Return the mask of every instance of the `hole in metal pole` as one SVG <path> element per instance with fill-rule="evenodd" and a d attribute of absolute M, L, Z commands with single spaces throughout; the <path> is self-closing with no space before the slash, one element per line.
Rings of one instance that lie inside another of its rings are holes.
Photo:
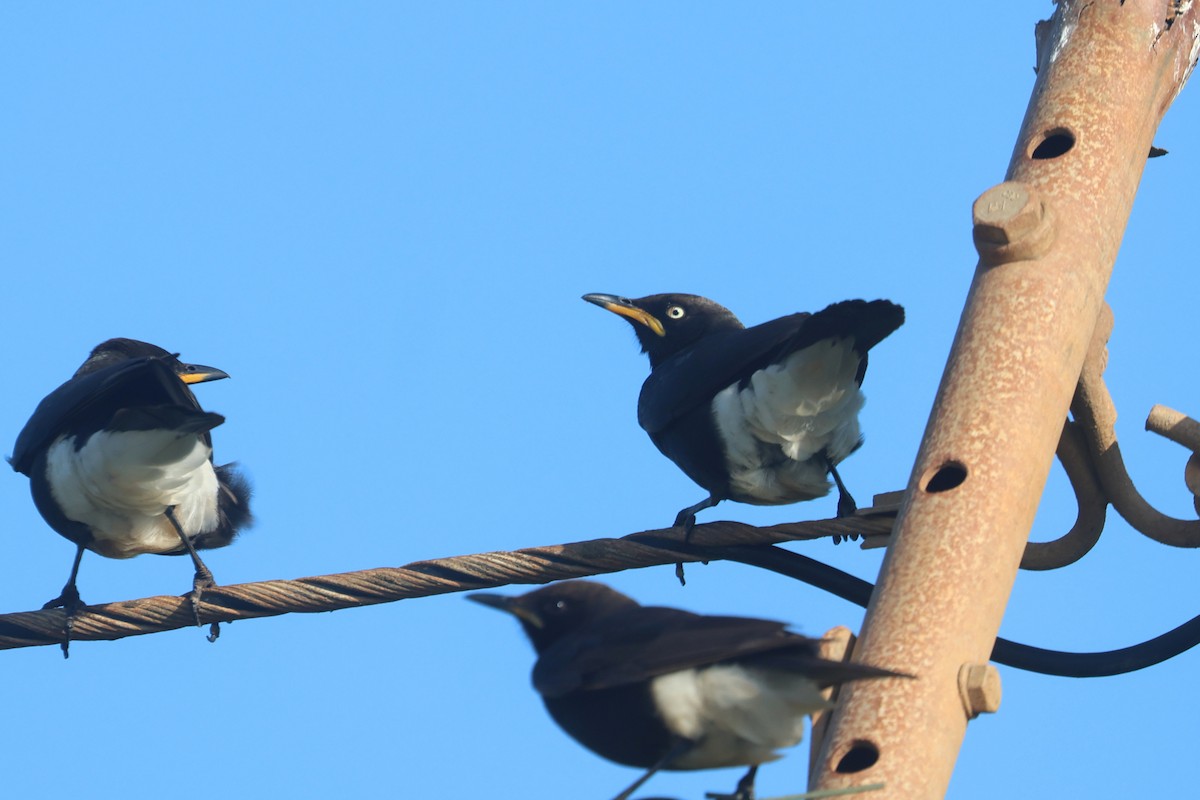
<path fill-rule="evenodd" d="M 936 493 L 945 492 L 958 487 L 966 480 L 968 472 L 964 465 L 955 461 L 950 461 L 927 473 L 922 480 L 923 490 L 930 493 Z"/>
<path fill-rule="evenodd" d="M 1055 128 L 1044 133 L 1042 139 L 1032 150 L 1030 157 L 1036 160 L 1047 160 L 1057 158 L 1067 153 L 1074 147 L 1076 140 L 1074 134 L 1066 128 Z"/>
<path fill-rule="evenodd" d="M 834 771 L 841 774 L 851 774 L 863 771 L 874 765 L 879 759 L 879 750 L 872 742 L 865 740 L 855 740 L 848 751 L 839 760 Z"/>

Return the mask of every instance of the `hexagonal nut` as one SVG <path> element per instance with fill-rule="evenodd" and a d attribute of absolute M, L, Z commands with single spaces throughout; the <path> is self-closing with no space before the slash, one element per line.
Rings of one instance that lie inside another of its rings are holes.
<path fill-rule="evenodd" d="M 1048 250 L 1054 241 L 1055 229 L 1050 210 L 1035 190 L 1023 183 L 1010 181 L 998 185 L 984 192 L 976 201 L 973 208 L 973 240 L 982 261 L 989 266 L 1038 258 Z"/>
<path fill-rule="evenodd" d="M 989 663 L 970 663 L 961 665 L 958 676 L 959 691 L 968 719 L 973 719 L 982 713 L 994 713 L 999 710 L 1002 694 L 1000 675 L 997 669 Z"/>

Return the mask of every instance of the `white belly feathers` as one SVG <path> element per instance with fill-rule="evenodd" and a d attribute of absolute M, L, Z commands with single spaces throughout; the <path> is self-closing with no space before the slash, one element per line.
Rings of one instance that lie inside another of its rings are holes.
<path fill-rule="evenodd" d="M 755 372 L 744 389 L 734 383 L 717 394 L 713 402 L 713 414 L 731 476 L 733 499 L 749 503 L 778 504 L 821 497 L 829 492 L 828 469 L 821 454 L 823 450 L 836 465 L 858 446 L 861 436 L 857 415 L 865 400 L 855 379 L 861 360 L 850 339 L 827 339 L 791 354 L 783 362 Z"/>
<path fill-rule="evenodd" d="M 665 723 L 671 732 L 696 742 L 696 746 L 671 764 L 674 769 L 698 769 L 761 763 L 779 758 L 775 750 L 796 745 L 803 737 L 805 716 L 830 706 L 813 681 L 795 674 L 730 664 L 678 671 L 652 679 L 651 691 Z"/>
<path fill-rule="evenodd" d="M 219 522 L 217 499 L 218 481 L 210 460 L 211 449 L 196 434 L 180 434 L 165 430 L 101 432 L 92 435 L 82 449 L 75 450 L 74 439 L 60 438 L 48 449 L 46 475 L 53 496 L 69 519 L 88 525 L 96 539 L 91 548 L 108 557 L 125 558 L 144 553 L 163 553 L 179 548 L 180 537 L 164 514 L 168 507 L 175 506 L 174 514 L 184 530 L 193 535 L 215 529 Z"/>

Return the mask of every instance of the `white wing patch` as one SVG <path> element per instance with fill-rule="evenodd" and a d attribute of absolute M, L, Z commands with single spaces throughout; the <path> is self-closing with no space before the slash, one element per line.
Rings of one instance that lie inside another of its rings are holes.
<path fill-rule="evenodd" d="M 180 537 L 164 514 L 168 506 L 174 506 L 176 519 L 190 536 L 215 529 L 219 523 L 217 504 L 218 482 L 210 460 L 211 449 L 196 434 L 179 434 L 164 430 L 145 431 L 101 432 L 92 435 L 82 449 L 76 450 L 73 438 L 60 438 L 48 449 L 46 474 L 52 494 L 67 518 L 88 525 L 96 539 L 91 548 L 108 557 L 125 558 L 144 553 L 163 553 L 180 547 Z"/>
<path fill-rule="evenodd" d="M 823 496 L 829 492 L 828 469 L 820 453 L 826 451 L 835 464 L 855 450 L 861 437 L 857 415 L 865 401 L 855 379 L 861 360 L 849 338 L 824 340 L 791 354 L 782 362 L 755 372 L 744 389 L 734 383 L 717 394 L 713 402 L 713 414 L 731 476 L 732 498 L 746 503 L 781 504 Z"/>
<path fill-rule="evenodd" d="M 718 665 L 709 667 L 684 670 L 657 677 L 651 681 L 652 696 L 664 722 L 672 733 L 697 742 L 697 746 L 671 765 L 675 769 L 699 769 L 762 763 L 781 757 L 774 750 L 798 744 L 803 737 L 805 715 L 830 707 L 813 681 L 792 673 L 734 665 Z"/>

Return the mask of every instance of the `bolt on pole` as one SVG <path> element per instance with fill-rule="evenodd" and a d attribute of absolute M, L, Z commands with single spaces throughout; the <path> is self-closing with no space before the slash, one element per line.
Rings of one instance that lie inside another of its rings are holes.
<path fill-rule="evenodd" d="M 1004 183 L 984 192 L 974 205 L 974 237 L 980 259 L 886 559 L 854 654 L 854 660 L 911 673 L 919 679 L 863 682 L 845 687 L 810 774 L 810 790 L 884 783 L 872 800 L 931 800 L 944 796 L 970 717 L 999 707 L 999 678 L 987 664 L 1097 319 L 1127 219 L 1157 125 L 1194 67 L 1197 9 L 1159 0 L 1061 0 L 1052 18 L 1037 25 L 1038 75 Z"/>

